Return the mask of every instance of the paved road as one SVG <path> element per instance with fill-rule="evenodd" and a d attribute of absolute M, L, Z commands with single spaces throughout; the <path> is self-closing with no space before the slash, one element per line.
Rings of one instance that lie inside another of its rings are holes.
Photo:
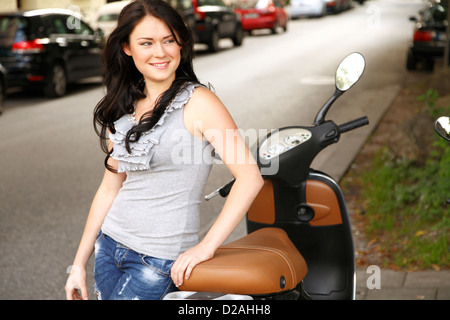
<path fill-rule="evenodd" d="M 340 60 L 349 52 L 358 51 L 366 55 L 367 67 L 363 79 L 337 102 L 328 116 L 339 123 L 364 115 L 369 115 L 371 125 L 343 137 L 338 147 L 328 148 L 314 163 L 315 168 L 329 172 L 339 180 L 343 171 L 395 96 L 405 75 L 406 44 L 412 27 L 408 21 L 408 16 L 415 13 L 421 4 L 414 0 L 382 0 L 361 6 L 347 12 L 322 18 L 291 21 L 288 32 L 276 35 L 262 33 L 245 39 L 242 47 L 232 48 L 227 40 L 222 42 L 223 50 L 215 54 L 206 54 L 200 50 L 195 61 L 195 68 L 201 80 L 212 84 L 241 129 L 268 129 L 297 124 L 310 124 L 316 112 L 333 91 L 333 73 Z M 0 227 L 0 299 L 63 299 L 65 295 L 63 289 L 66 278 L 66 268 L 71 264 L 84 224 L 90 203 L 103 173 L 103 156 L 92 128 L 92 109 L 103 93 L 103 88 L 95 81 L 73 87 L 69 95 L 60 99 L 50 100 L 37 96 L 25 96 L 21 93 L 15 93 L 6 101 L 4 114 L 0 118 L 0 212 L 2 219 Z M 208 228 L 223 203 L 221 198 L 202 204 L 202 234 Z M 206 188 L 207 193 L 231 178 L 223 166 L 215 166 Z M 243 224 L 232 236 L 236 237 L 245 233 Z M 93 284 L 90 274 L 89 285 Z"/>

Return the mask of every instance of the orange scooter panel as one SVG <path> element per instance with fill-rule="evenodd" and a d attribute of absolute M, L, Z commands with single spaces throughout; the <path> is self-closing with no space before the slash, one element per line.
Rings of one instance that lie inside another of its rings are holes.
<path fill-rule="evenodd" d="M 306 184 L 306 203 L 313 208 L 315 212 L 315 216 L 309 223 L 314 226 L 321 226 L 341 224 L 342 222 L 341 213 L 339 203 L 335 193 L 328 185 L 323 182 L 314 180 L 308 180 Z M 272 180 L 265 178 L 263 187 L 255 199 L 248 212 L 248 220 L 253 222 L 267 224 L 275 224 L 275 209 L 274 190 Z"/>
<path fill-rule="evenodd" d="M 259 223 L 270 224 L 275 223 L 275 208 L 274 195 L 273 184 L 270 179 L 265 179 L 264 184 L 256 198 L 248 211 L 248 220 Z"/>
<path fill-rule="evenodd" d="M 338 200 L 334 191 L 326 184 L 322 182 L 314 180 L 308 180 L 306 184 L 306 200 L 307 204 L 313 208 L 315 212 L 315 216 L 310 222 L 311 225 L 316 226 L 320 226 L 342 224 L 342 220 L 340 208 Z"/>

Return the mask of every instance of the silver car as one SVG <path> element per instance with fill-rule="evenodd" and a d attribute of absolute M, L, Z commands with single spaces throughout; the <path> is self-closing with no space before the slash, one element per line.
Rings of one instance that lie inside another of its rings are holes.
<path fill-rule="evenodd" d="M 294 19 L 300 17 L 320 17 L 326 14 L 327 10 L 326 0 L 291 0 L 289 6 L 287 7 L 290 17 Z"/>

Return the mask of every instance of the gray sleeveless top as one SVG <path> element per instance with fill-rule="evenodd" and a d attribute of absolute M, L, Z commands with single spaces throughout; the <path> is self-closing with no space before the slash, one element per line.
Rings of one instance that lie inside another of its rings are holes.
<path fill-rule="evenodd" d="M 126 172 L 127 176 L 103 223 L 102 231 L 120 243 L 140 253 L 163 259 L 175 260 L 178 255 L 197 244 L 199 227 L 199 207 L 203 190 L 209 174 L 212 162 L 212 147 L 208 142 L 192 136 L 185 126 L 183 118 L 183 108 L 191 96 L 197 85 L 188 84 L 177 96 L 153 128 L 141 136 L 137 143 L 131 143 L 131 155 L 125 148 L 125 136 L 136 120 L 130 115 L 126 115 L 115 122 L 116 133 L 109 136 L 115 146 L 111 157 L 118 160 L 118 172 Z"/>

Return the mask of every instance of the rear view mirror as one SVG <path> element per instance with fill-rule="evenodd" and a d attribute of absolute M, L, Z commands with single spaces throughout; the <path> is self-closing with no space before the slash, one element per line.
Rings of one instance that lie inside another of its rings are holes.
<path fill-rule="evenodd" d="M 336 74 L 336 87 L 338 90 L 343 92 L 348 90 L 350 88 L 357 82 L 363 73 L 365 66 L 365 61 L 363 56 L 359 53 L 355 52 L 347 56 L 340 64 L 337 69 Z"/>
<path fill-rule="evenodd" d="M 436 131 L 440 136 L 446 140 L 450 141 L 450 117 L 446 116 L 445 116 L 438 118 L 435 122 L 434 127 Z"/>
<path fill-rule="evenodd" d="M 365 60 L 361 53 L 354 52 L 344 58 L 337 68 L 335 78 L 335 92 L 331 97 L 319 111 L 315 119 L 314 124 L 319 125 L 325 121 L 325 117 L 330 108 L 334 101 L 346 91 L 352 87 L 360 78 L 363 73 L 365 66 Z"/>

